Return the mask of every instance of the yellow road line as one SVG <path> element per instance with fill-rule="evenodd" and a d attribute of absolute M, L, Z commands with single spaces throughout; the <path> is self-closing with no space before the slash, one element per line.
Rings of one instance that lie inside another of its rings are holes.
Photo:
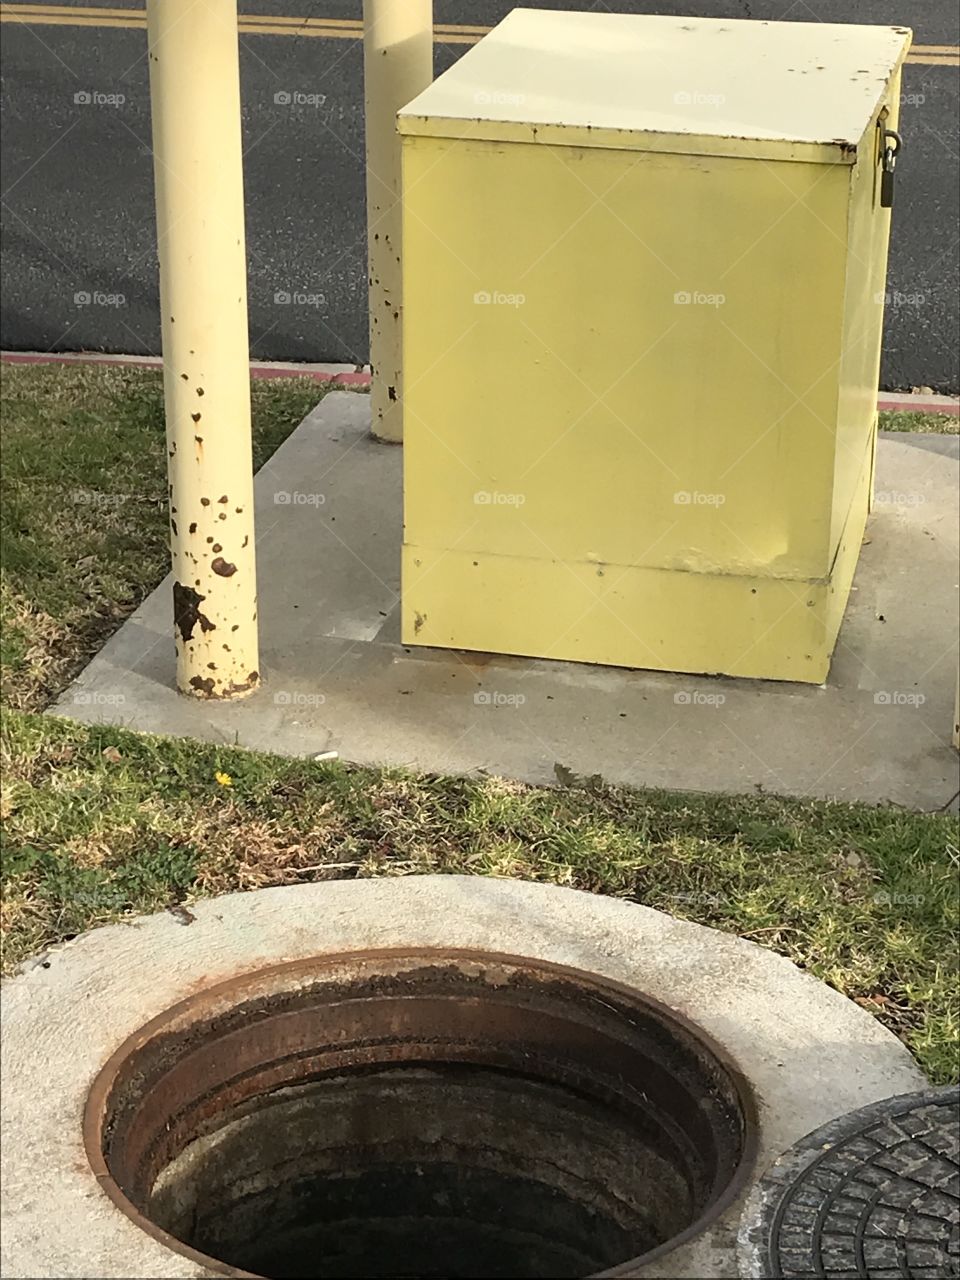
<path fill-rule="evenodd" d="M 86 28 L 146 29 L 145 11 L 133 9 L 80 8 L 46 5 L 0 5 L 0 22 L 15 22 L 32 26 L 68 26 Z M 291 18 L 244 14 L 239 16 L 238 29 L 241 34 L 296 36 L 315 38 L 363 40 L 363 22 L 351 20 L 311 18 Z M 489 29 L 436 24 L 435 36 L 438 43 L 475 44 Z"/>
<path fill-rule="evenodd" d="M 102 7 L 77 7 L 62 5 L 0 3 L 0 22 L 18 22 L 30 25 L 55 25 L 128 29 L 144 29 L 146 24 L 145 10 Z M 237 25 L 241 34 L 292 36 L 327 39 L 363 39 L 363 20 L 242 14 Z M 906 60 L 909 64 L 935 66 L 960 66 L 960 46 L 914 44 Z M 438 43 L 457 44 L 474 44 L 492 28 L 484 26 L 459 24 L 436 24 L 434 33 Z"/>

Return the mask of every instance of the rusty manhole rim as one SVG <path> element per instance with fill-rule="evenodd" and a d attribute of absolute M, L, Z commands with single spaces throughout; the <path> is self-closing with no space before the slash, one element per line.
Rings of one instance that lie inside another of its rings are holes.
<path fill-rule="evenodd" d="M 393 946 L 333 952 L 252 969 L 180 999 L 127 1036 L 99 1069 L 89 1090 L 83 1112 L 82 1139 L 88 1162 L 100 1188 L 120 1211 L 140 1229 L 170 1251 L 204 1267 L 210 1273 L 240 1280 L 268 1280 L 258 1273 L 243 1270 L 192 1247 L 152 1221 L 125 1193 L 111 1173 L 104 1152 L 105 1125 L 110 1115 L 108 1104 L 124 1066 L 159 1034 L 175 1025 L 186 1013 L 196 1012 L 195 1022 L 203 1022 L 203 1009 L 223 1001 L 223 997 L 272 980 L 322 978 L 327 973 L 366 961 L 421 961 L 427 964 L 453 962 L 529 967 L 541 973 L 574 983 L 579 987 L 610 993 L 649 1013 L 667 1029 L 689 1037 L 719 1068 L 730 1085 L 743 1125 L 740 1153 L 730 1178 L 691 1224 L 652 1249 L 607 1269 L 590 1273 L 585 1280 L 641 1276 L 645 1268 L 698 1237 L 740 1198 L 756 1167 L 759 1144 L 759 1114 L 755 1093 L 744 1071 L 729 1050 L 691 1018 L 638 988 L 598 973 L 539 958 L 474 948 Z"/>

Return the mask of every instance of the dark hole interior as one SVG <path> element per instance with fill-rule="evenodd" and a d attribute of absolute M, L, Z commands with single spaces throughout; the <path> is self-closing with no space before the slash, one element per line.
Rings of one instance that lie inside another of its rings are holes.
<path fill-rule="evenodd" d="M 643 998 L 577 973 L 498 957 L 393 955 L 353 960 L 311 971 L 275 970 L 270 991 L 223 988 L 180 1010 L 106 1069 L 91 1095 L 87 1132 L 123 1200 L 180 1243 L 237 1271 L 277 1280 L 298 1277 L 585 1277 L 623 1264 L 670 1242 L 709 1212 L 732 1182 L 745 1148 L 745 1120 L 739 1085 L 707 1044 Z"/>

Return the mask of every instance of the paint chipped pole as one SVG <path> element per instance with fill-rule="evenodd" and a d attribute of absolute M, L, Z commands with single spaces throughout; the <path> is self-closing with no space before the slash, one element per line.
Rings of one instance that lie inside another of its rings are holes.
<path fill-rule="evenodd" d="M 364 0 L 364 62 L 367 194 L 370 358 L 372 367 L 371 406 L 373 434 L 384 441 L 402 441 L 401 304 L 401 147 L 396 125 L 397 111 L 429 86 L 433 78 L 433 0 Z"/>
<path fill-rule="evenodd" d="M 147 0 L 147 13 L 160 287 L 178 690 L 194 697 L 227 699 L 249 694 L 259 683 L 258 644 L 237 13 L 236 0 Z"/>

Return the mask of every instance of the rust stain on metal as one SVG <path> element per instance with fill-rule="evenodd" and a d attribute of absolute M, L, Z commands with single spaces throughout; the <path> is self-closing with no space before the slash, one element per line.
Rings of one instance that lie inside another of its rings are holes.
<path fill-rule="evenodd" d="M 257 684 L 259 680 L 259 671 L 251 671 L 245 682 L 235 683 L 231 683 L 227 691 L 227 696 L 239 694 L 247 692 Z"/>
<path fill-rule="evenodd" d="M 189 684 L 197 691 L 208 697 L 212 697 L 215 689 L 215 681 L 211 678 L 206 678 L 196 675 L 191 678 Z"/>
<path fill-rule="evenodd" d="M 225 560 L 219 556 L 211 562 L 211 569 L 220 576 L 225 577 L 230 577 L 237 572 L 236 565 Z"/>
<path fill-rule="evenodd" d="M 190 587 L 175 581 L 173 588 L 174 606 L 174 624 L 184 641 L 190 641 L 193 637 L 194 630 L 198 625 L 203 633 L 215 630 L 215 624 L 201 611 L 199 606 L 207 598 Z"/>

